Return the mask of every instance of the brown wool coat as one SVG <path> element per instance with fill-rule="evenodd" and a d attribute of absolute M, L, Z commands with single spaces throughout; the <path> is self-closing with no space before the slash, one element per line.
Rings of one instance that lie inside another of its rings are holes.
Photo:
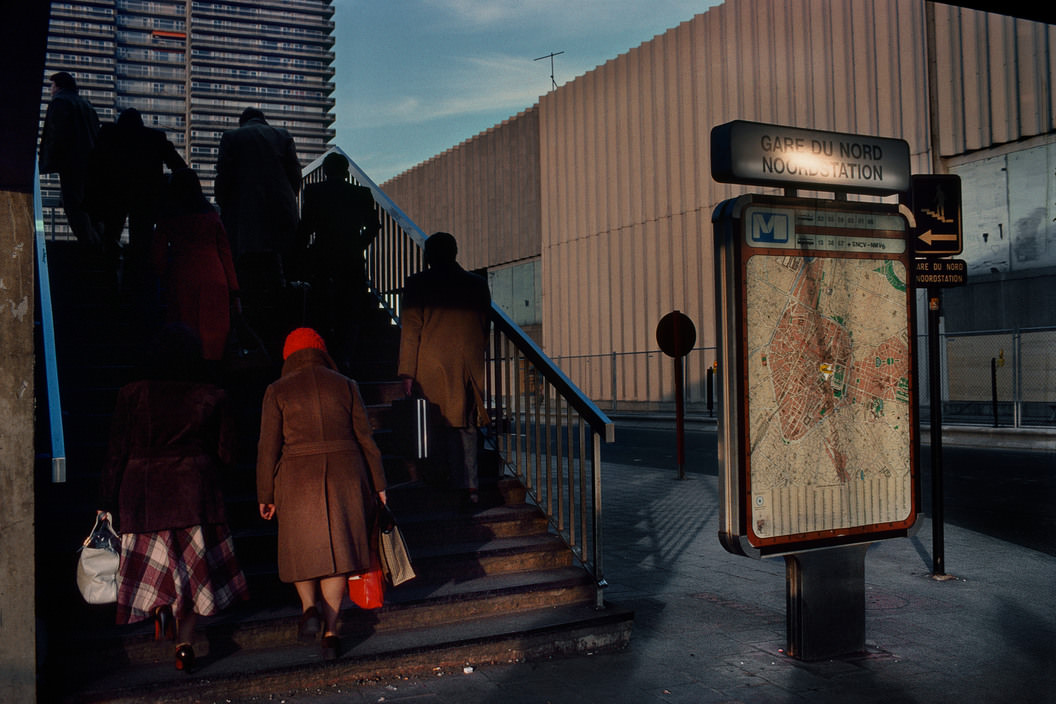
<path fill-rule="evenodd" d="M 278 568 L 281 581 L 292 582 L 369 570 L 372 556 L 371 531 L 377 504 L 376 493 L 387 488 L 380 453 L 375 443 L 365 407 L 356 382 L 338 373 L 330 356 L 320 350 L 306 349 L 291 354 L 283 366 L 281 377 L 267 388 L 263 401 L 257 461 L 257 491 L 260 504 L 275 504 L 278 524 Z"/>
<path fill-rule="evenodd" d="M 478 392 L 484 389 L 485 365 L 491 298 L 487 283 L 482 277 L 464 270 L 458 264 L 445 268 L 430 268 L 408 278 L 405 284 L 401 310 L 401 336 L 398 375 L 414 378 L 425 397 L 438 406 L 446 422 L 453 427 L 470 427 L 486 417 L 486 409 L 481 407 L 474 389 Z"/>

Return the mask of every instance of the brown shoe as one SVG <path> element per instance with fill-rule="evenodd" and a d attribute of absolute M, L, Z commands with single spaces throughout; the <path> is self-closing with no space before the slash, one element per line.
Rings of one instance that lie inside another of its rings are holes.
<path fill-rule="evenodd" d="M 322 640 L 323 660 L 335 660 L 340 654 L 340 640 L 338 636 L 333 634 L 328 635 L 324 635 Z"/>

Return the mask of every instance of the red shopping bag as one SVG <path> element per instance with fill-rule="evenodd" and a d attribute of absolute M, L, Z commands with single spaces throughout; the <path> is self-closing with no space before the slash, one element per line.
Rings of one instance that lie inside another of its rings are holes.
<path fill-rule="evenodd" d="M 370 610 L 381 608 L 384 602 L 384 576 L 380 567 L 376 567 L 364 573 L 352 575 L 348 577 L 348 587 L 350 600 L 361 608 Z"/>

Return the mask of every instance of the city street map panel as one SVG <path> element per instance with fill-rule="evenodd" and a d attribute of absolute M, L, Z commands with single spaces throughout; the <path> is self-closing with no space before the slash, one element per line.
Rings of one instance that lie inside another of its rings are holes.
<path fill-rule="evenodd" d="M 913 509 L 913 481 L 911 472 L 910 345 L 907 322 L 907 271 L 902 259 L 817 256 L 800 249 L 752 255 L 745 262 L 747 389 L 747 442 L 752 534 L 766 539 L 906 521 Z"/>

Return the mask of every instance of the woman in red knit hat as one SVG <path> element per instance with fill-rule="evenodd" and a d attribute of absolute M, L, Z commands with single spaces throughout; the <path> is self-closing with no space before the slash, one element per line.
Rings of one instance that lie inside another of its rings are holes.
<path fill-rule="evenodd" d="M 337 621 L 350 574 L 365 572 L 371 567 L 374 549 L 370 539 L 378 502 L 386 503 L 386 483 L 379 450 L 374 441 L 365 406 L 356 383 L 338 372 L 321 336 L 312 328 L 299 328 L 288 334 L 283 351 L 284 363 L 280 378 L 267 388 L 263 401 L 257 467 L 257 489 L 261 515 L 265 520 L 278 519 L 278 564 L 280 580 L 294 583 L 302 605 L 299 637 L 313 639 L 322 625 L 324 656 L 331 658 L 338 654 Z"/>

